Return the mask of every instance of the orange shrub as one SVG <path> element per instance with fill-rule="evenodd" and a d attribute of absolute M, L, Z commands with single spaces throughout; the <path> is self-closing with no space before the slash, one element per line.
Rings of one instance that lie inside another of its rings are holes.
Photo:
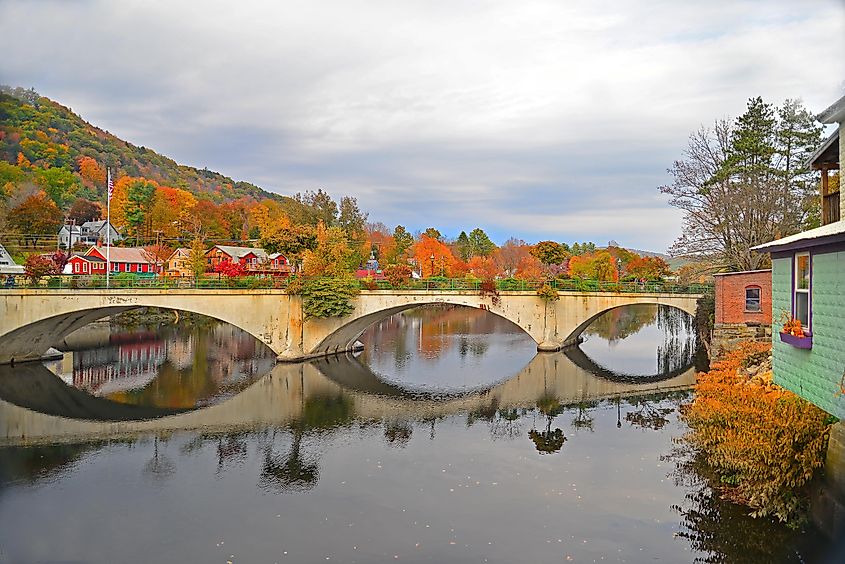
<path fill-rule="evenodd" d="M 719 478 L 722 495 L 735 502 L 747 505 L 753 509 L 752 517 L 772 515 L 783 521 L 791 520 L 800 514 L 802 507 L 802 489 L 824 463 L 830 418 L 825 412 L 794 394 L 772 383 L 770 371 L 751 375 L 745 368 L 750 360 L 766 357 L 770 345 L 763 343 L 749 343 L 732 352 L 721 362 L 715 363 L 710 372 L 699 374 L 695 399 L 684 408 L 684 417 L 691 430 L 683 439 L 699 451 L 708 465 Z"/>

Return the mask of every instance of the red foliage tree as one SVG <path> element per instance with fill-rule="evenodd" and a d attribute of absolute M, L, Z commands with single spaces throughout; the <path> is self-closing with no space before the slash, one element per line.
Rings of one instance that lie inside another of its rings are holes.
<path fill-rule="evenodd" d="M 34 254 L 27 257 L 24 263 L 24 273 L 29 278 L 32 283 L 37 283 L 42 277 L 50 275 L 59 274 L 55 262 L 49 258 L 42 255 Z"/>
<path fill-rule="evenodd" d="M 246 269 L 239 263 L 234 263 L 230 261 L 223 261 L 214 266 L 214 272 L 221 274 L 227 277 L 238 277 L 246 275 Z"/>

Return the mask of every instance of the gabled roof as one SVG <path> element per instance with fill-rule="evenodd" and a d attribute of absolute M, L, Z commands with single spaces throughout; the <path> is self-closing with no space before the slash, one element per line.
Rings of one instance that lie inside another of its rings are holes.
<path fill-rule="evenodd" d="M 138 247 L 111 247 L 109 254 L 109 261 L 115 263 L 131 263 L 152 264 L 156 263 L 154 259 L 145 249 Z M 94 246 L 85 253 L 90 256 L 95 251 L 103 257 L 107 257 L 107 248 Z"/>
<path fill-rule="evenodd" d="M 240 259 L 250 253 L 254 254 L 259 258 L 267 258 L 267 254 L 264 249 L 233 246 L 216 245 L 207 251 L 208 252 L 215 249 L 218 249 L 231 257 Z"/>
<path fill-rule="evenodd" d="M 822 144 L 810 157 L 805 165 L 806 168 L 821 169 L 823 165 L 838 165 L 839 161 L 839 131 L 837 130 L 822 143 Z M 836 168 L 831 166 L 825 168 Z"/>
<path fill-rule="evenodd" d="M 839 123 L 845 122 L 845 96 L 843 96 L 822 112 L 816 116 L 816 119 L 821 122 L 826 124 Z"/>
<path fill-rule="evenodd" d="M 69 261 L 76 259 L 83 260 L 89 262 L 104 262 L 106 260 L 96 255 L 89 255 L 74 255 L 68 259 Z M 118 262 L 113 260 L 112 260 L 112 262 Z"/>
<path fill-rule="evenodd" d="M 169 261 L 178 255 L 179 256 L 189 256 L 190 254 L 191 249 L 182 247 L 181 248 L 177 248 L 168 258 L 167 260 Z"/>

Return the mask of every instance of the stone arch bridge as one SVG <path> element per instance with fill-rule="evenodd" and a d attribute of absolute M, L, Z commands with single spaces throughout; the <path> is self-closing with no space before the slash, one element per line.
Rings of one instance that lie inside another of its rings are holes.
<path fill-rule="evenodd" d="M 357 339 L 367 327 L 393 314 L 415 307 L 433 304 L 448 304 L 485 309 L 516 324 L 535 340 L 540 351 L 554 351 L 577 342 L 580 334 L 596 317 L 613 308 L 636 304 L 660 304 L 678 308 L 694 316 L 697 294 L 648 293 L 562 292 L 558 301 L 545 302 L 533 292 L 503 290 L 497 298 L 469 290 L 382 290 L 362 291 L 354 300 L 354 312 L 343 318 L 305 319 L 301 298 L 276 289 L 96 289 L 86 290 L 12 289 L 0 291 L 0 363 L 37 360 L 68 334 L 97 319 L 139 307 L 155 307 L 179 310 L 205 315 L 230 323 L 250 333 L 270 347 L 281 361 L 297 361 L 352 350 Z"/>

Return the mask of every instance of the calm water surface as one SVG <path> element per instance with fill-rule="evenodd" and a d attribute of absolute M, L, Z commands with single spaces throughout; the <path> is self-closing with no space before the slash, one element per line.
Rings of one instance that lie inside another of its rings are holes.
<path fill-rule="evenodd" d="M 673 441 L 686 430 L 678 418 L 678 405 L 690 399 L 694 348 L 685 319 L 654 307 L 613 310 L 588 330 L 579 353 L 535 355 L 535 344 L 516 327 L 484 311 L 456 308 L 425 308 L 395 316 L 375 326 L 361 337 L 367 348 L 361 355 L 275 366 L 272 353 L 244 332 L 208 320 L 127 327 L 102 323 L 68 339 L 64 362 L 0 369 L 0 562 L 502 562 L 815 562 L 825 543 L 811 531 L 794 530 L 744 516 L 743 509 L 718 501 L 695 472 L 695 461 L 677 451 Z"/>

